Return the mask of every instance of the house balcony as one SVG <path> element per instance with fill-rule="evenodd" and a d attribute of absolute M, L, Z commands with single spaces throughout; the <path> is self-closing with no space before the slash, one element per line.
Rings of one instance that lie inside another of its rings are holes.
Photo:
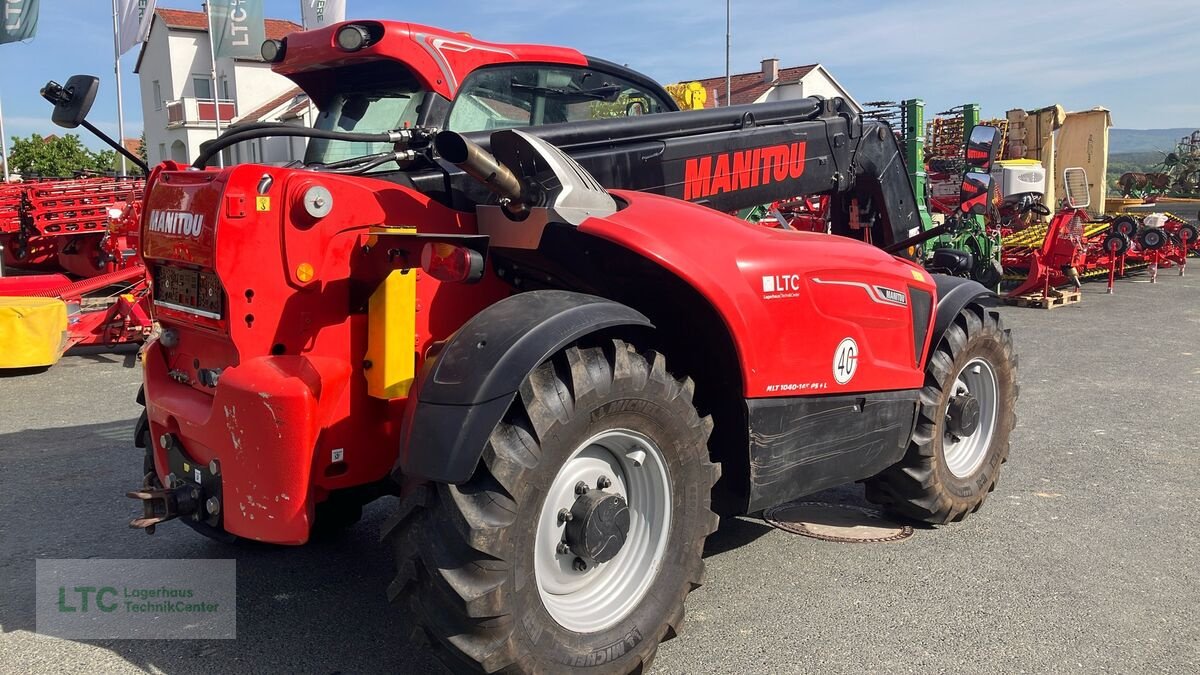
<path fill-rule="evenodd" d="M 229 123 L 236 117 L 236 102 L 228 99 L 217 100 L 209 99 L 201 99 L 189 97 L 166 102 L 167 122 L 167 128 L 175 128 L 187 126 L 213 126 L 219 114 L 222 125 Z"/>

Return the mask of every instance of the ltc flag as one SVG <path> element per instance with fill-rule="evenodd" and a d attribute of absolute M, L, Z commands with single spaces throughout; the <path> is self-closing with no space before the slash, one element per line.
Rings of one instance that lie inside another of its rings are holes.
<path fill-rule="evenodd" d="M 259 57 L 261 45 L 265 40 L 265 30 L 263 4 L 262 0 L 209 0 L 210 28 L 213 32 L 215 58 Z"/>
<path fill-rule="evenodd" d="M 346 0 L 300 0 L 303 22 L 304 30 L 315 30 L 345 20 L 345 10 Z"/>
<path fill-rule="evenodd" d="M 117 0 L 119 40 L 119 53 L 124 54 L 135 45 L 147 41 L 155 8 L 156 0 Z"/>
<path fill-rule="evenodd" d="M 26 40 L 34 37 L 36 33 L 39 11 L 39 0 L 0 0 L 0 7 L 3 11 L 0 15 L 0 44 Z"/>

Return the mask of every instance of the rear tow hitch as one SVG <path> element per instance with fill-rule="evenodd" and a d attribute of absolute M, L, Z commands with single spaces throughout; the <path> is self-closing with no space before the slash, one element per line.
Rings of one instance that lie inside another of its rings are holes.
<path fill-rule="evenodd" d="M 198 510 L 201 499 L 199 487 L 181 483 L 168 489 L 162 486 L 151 472 L 144 479 L 143 486 L 140 490 L 127 492 L 127 497 L 141 500 L 144 512 L 142 517 L 133 519 L 130 523 L 130 528 L 143 529 L 149 534 L 153 534 L 157 524 L 194 513 Z"/>

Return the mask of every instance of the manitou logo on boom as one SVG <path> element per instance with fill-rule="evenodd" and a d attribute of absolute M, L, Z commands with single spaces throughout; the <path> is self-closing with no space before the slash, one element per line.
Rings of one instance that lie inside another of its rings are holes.
<path fill-rule="evenodd" d="M 774 145 L 689 159 L 685 165 L 684 200 L 698 199 L 725 192 L 731 192 L 801 177 L 805 171 L 806 142 L 800 142 Z"/>
<path fill-rule="evenodd" d="M 153 210 L 150 214 L 149 223 L 149 231 L 162 234 L 186 236 L 196 238 L 200 236 L 204 223 L 204 215 L 178 211 Z"/>

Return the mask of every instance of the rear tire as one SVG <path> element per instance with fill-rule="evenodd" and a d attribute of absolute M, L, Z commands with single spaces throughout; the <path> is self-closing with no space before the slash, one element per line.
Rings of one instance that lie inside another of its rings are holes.
<path fill-rule="evenodd" d="M 1143 250 L 1158 250 L 1166 246 L 1168 242 L 1165 232 L 1158 228 L 1147 228 L 1137 233 L 1137 240 Z"/>
<path fill-rule="evenodd" d="M 1112 232 L 1122 235 L 1129 239 L 1133 239 L 1137 233 L 1139 227 L 1139 223 L 1134 217 L 1127 215 L 1120 215 L 1111 222 L 1110 227 Z"/>
<path fill-rule="evenodd" d="M 987 496 L 994 489 L 1002 465 L 1008 458 L 1010 433 L 1015 425 L 1017 359 L 1010 331 L 1005 329 L 997 311 L 972 302 L 959 313 L 929 357 L 916 426 L 904 459 L 866 482 L 866 498 L 904 517 L 936 524 L 958 521 L 980 508 Z M 966 394 L 979 399 L 978 427 L 970 434 L 954 435 L 951 411 L 952 398 L 963 399 Z"/>
<path fill-rule="evenodd" d="M 712 420 L 700 418 L 692 402 L 692 382 L 671 376 L 661 353 L 639 351 L 617 339 L 601 347 L 570 347 L 529 374 L 507 416 L 493 431 L 475 474 L 463 485 L 423 484 L 402 497 L 399 514 L 384 528 L 396 551 L 398 574 L 389 588 L 390 599 L 403 602 L 441 659 L 454 671 L 630 673 L 648 668 L 660 641 L 673 637 L 682 625 L 685 596 L 701 584 L 703 543 L 719 522 L 710 508 L 711 487 L 719 476 L 719 466 L 709 462 L 707 443 Z M 561 520 L 555 523 L 565 478 L 569 489 L 580 475 L 593 491 L 603 482 L 580 461 L 607 461 L 606 449 L 617 459 L 601 475 L 611 476 L 610 493 L 624 491 L 631 517 L 627 540 L 613 559 L 580 570 L 576 548 L 555 554 L 556 542 L 569 540 Z M 666 481 L 659 492 L 638 489 L 638 472 L 653 470 Z M 597 444 L 627 434 L 650 444 L 601 448 Z M 616 587 L 605 580 L 627 577 L 646 581 Z M 617 575 L 629 561 L 642 561 L 635 574 Z M 620 462 L 621 455 L 635 457 L 636 467 Z"/>

